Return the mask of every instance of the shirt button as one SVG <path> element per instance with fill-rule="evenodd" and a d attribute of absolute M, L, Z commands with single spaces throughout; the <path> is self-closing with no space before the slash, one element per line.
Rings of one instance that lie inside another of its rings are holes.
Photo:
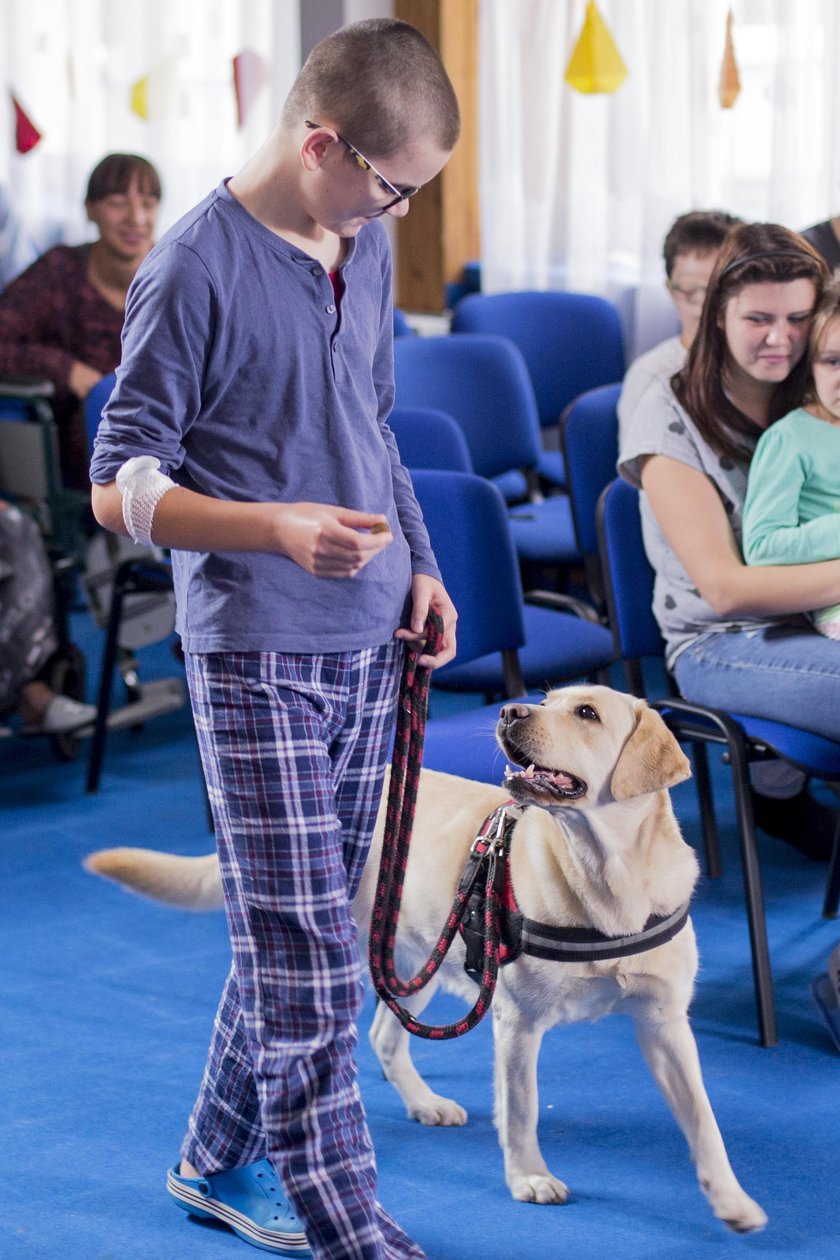
<path fill-rule="evenodd" d="M 312 268 L 312 275 L 315 277 L 319 277 L 324 274 L 323 269 L 319 267 Z"/>
<path fill-rule="evenodd" d="M 325 309 L 327 314 L 334 314 L 336 310 L 335 304 L 328 304 Z"/>
<path fill-rule="evenodd" d="M 337 353 L 338 347 L 338 342 L 336 339 L 333 343 L 331 348 L 333 353 Z"/>

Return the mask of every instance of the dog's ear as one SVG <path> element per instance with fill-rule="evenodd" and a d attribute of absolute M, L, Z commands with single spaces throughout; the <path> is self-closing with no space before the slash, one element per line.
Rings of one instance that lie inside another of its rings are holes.
<path fill-rule="evenodd" d="M 670 787 L 691 777 L 690 763 L 676 740 L 656 711 L 644 706 L 641 710 L 636 728 L 625 744 L 614 769 L 611 784 L 611 794 L 615 800 L 621 801 Z"/>

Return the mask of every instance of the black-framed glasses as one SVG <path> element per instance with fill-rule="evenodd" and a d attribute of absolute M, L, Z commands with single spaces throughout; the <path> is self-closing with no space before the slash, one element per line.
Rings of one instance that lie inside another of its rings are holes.
<path fill-rule="evenodd" d="M 357 165 L 364 171 L 372 173 L 380 187 L 391 196 L 392 200 L 382 207 L 383 211 L 390 209 L 395 205 L 416 195 L 420 190 L 420 186 L 409 186 L 401 189 L 392 184 L 358 149 L 339 133 L 335 131 L 337 138 L 347 149 L 354 159 Z M 310 129 L 322 128 L 322 124 L 305 119 L 305 125 Z M 330 130 L 335 130 L 331 128 L 324 128 Z"/>

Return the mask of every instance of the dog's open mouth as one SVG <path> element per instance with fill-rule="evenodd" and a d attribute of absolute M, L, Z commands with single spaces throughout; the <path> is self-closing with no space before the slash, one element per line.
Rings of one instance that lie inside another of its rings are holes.
<path fill-rule="evenodd" d="M 577 777 L 565 771 L 552 770 L 531 763 L 524 769 L 513 769 L 507 765 L 504 786 L 515 800 L 525 802 L 544 803 L 546 796 L 553 801 L 572 801 L 580 798 L 586 793 L 587 785 Z"/>

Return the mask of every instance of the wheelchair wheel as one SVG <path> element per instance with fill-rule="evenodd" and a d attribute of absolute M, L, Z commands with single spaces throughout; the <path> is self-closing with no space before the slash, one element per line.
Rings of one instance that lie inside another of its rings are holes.
<path fill-rule="evenodd" d="M 50 665 L 46 681 L 56 694 L 62 694 L 76 700 L 83 701 L 85 693 L 85 676 L 86 666 L 84 656 L 73 643 L 64 646 L 57 651 Z M 68 762 L 78 757 L 82 742 L 77 733 L 52 734 L 49 738 L 54 755 L 59 761 Z"/>

